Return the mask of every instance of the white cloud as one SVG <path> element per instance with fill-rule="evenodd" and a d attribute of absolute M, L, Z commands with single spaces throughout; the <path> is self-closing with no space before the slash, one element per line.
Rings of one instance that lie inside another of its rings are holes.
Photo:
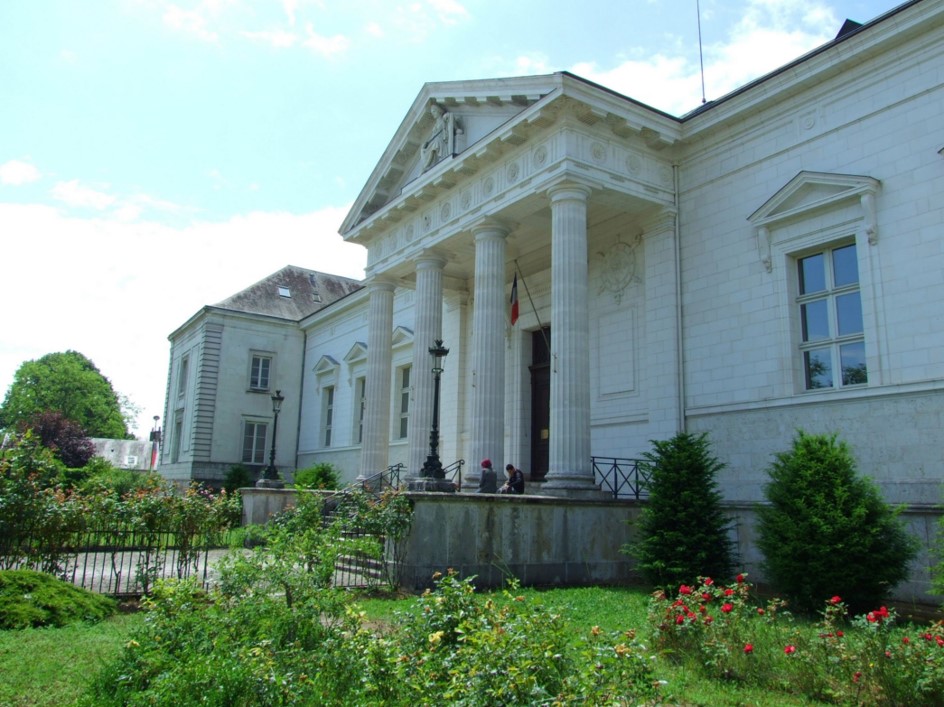
<path fill-rule="evenodd" d="M 515 75 L 535 75 L 552 73 L 554 70 L 549 61 L 547 56 L 539 53 L 534 53 L 530 55 L 519 55 L 514 61 L 515 71 Z"/>
<path fill-rule="evenodd" d="M 382 38 L 385 34 L 384 30 L 380 24 L 374 21 L 370 21 L 366 26 L 365 29 L 368 34 L 373 37 L 378 38 Z"/>
<path fill-rule="evenodd" d="M 105 209 L 116 201 L 115 197 L 102 191 L 86 187 L 79 184 L 78 180 L 71 180 L 67 182 L 59 182 L 52 188 L 52 196 L 57 200 L 74 207 L 87 207 L 99 210 Z"/>
<path fill-rule="evenodd" d="M 33 164 L 19 160 L 11 160 L 0 165 L 0 184 L 18 186 L 39 180 L 42 176 L 39 170 Z"/>
<path fill-rule="evenodd" d="M 453 25 L 457 24 L 461 20 L 469 17 L 469 13 L 460 3 L 453 0 L 428 0 L 430 6 L 434 11 L 439 19 L 444 24 Z"/>
<path fill-rule="evenodd" d="M 270 31 L 259 31 L 255 32 L 247 31 L 242 32 L 242 35 L 251 40 L 268 44 L 276 48 L 290 48 L 297 42 L 298 38 L 296 33 L 279 30 L 274 30 Z"/>
<path fill-rule="evenodd" d="M 162 19 L 166 25 L 176 30 L 181 31 L 203 41 L 210 42 L 218 42 L 217 32 L 207 29 L 207 18 L 198 10 L 185 10 L 176 5 L 171 4 L 167 6 Z"/>
<path fill-rule="evenodd" d="M 306 23 L 306 30 L 307 38 L 303 43 L 304 46 L 325 57 L 330 58 L 347 50 L 350 44 L 350 40 L 346 37 L 342 35 L 336 35 L 332 37 L 325 37 L 315 32 L 311 23 Z"/>
<path fill-rule="evenodd" d="M 725 41 L 704 47 L 706 99 L 717 99 L 755 79 L 790 62 L 816 47 L 832 39 L 840 26 L 831 9 L 823 3 L 806 0 L 750 0 L 746 10 Z M 658 54 L 651 57 L 626 61 L 609 69 L 601 69 L 594 63 L 584 63 L 573 66 L 574 73 L 667 112 L 680 116 L 698 107 L 702 99 L 700 67 L 696 56 L 688 58 Z"/>
<path fill-rule="evenodd" d="M 34 269 L 13 268 L 0 279 L 0 295 L 6 302 L 29 300 L 31 306 L 8 308 L 0 341 L 0 397 L 4 394 L 20 364 L 52 352 L 74 349 L 90 357 L 118 390 L 142 408 L 136 432 L 143 436 L 150 428 L 155 414 L 163 415 L 169 348 L 167 336 L 205 305 L 218 302 L 289 264 L 362 279 L 367 254 L 361 247 L 345 243 L 336 232 L 348 208 L 328 208 L 305 214 L 252 212 L 220 223 L 196 223 L 176 228 L 149 221 L 122 222 L 111 218 L 73 218 L 49 206 L 0 204 L 0 223 L 4 223 L 4 258 L 11 263 L 28 262 L 43 253 L 43 286 L 37 287 Z"/>

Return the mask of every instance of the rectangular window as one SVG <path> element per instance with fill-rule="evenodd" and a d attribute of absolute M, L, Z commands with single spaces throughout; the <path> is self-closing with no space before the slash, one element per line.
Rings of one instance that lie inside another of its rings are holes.
<path fill-rule="evenodd" d="M 405 366 L 399 370 L 399 420 L 398 439 L 406 439 L 408 435 L 409 407 L 410 401 L 410 384 L 411 366 Z"/>
<path fill-rule="evenodd" d="M 366 377 L 361 377 L 355 380 L 355 406 L 356 416 L 355 420 L 356 440 L 356 444 L 361 444 L 363 440 L 364 417 L 366 405 Z"/>
<path fill-rule="evenodd" d="M 244 426 L 242 460 L 243 463 L 255 464 L 263 464 L 265 455 L 265 446 L 267 430 L 267 423 L 245 421 Z"/>
<path fill-rule="evenodd" d="M 177 393 L 178 398 L 185 396 L 189 373 L 189 355 L 183 357 L 180 361 L 178 370 Z"/>
<path fill-rule="evenodd" d="M 856 247 L 853 242 L 797 259 L 798 291 L 797 303 L 801 335 L 800 352 L 802 357 L 806 390 L 812 390 L 864 384 L 868 382 L 865 358 L 864 331 Z"/>
<path fill-rule="evenodd" d="M 179 460 L 181 447 L 181 442 L 183 426 L 182 413 L 178 412 L 175 417 L 174 423 L 172 444 L 171 445 L 171 462 L 176 464 Z"/>
<path fill-rule="evenodd" d="M 269 379 L 271 363 L 271 357 L 254 354 L 251 361 L 250 378 L 250 382 L 249 386 L 251 390 L 256 390 L 265 391 L 269 390 Z"/>
<path fill-rule="evenodd" d="M 331 446 L 332 433 L 334 410 L 334 396 L 335 390 L 334 386 L 328 386 L 323 389 L 323 402 L 324 406 L 323 415 L 323 444 L 326 448 Z"/>

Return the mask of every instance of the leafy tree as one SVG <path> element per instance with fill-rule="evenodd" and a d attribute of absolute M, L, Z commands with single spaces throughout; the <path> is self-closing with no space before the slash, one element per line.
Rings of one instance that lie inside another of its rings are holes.
<path fill-rule="evenodd" d="M 33 361 L 24 362 L 17 371 L 0 409 L 0 428 L 13 429 L 40 413 L 55 411 L 82 427 L 90 437 L 111 438 L 130 438 L 119 398 L 108 379 L 102 375 L 93 362 L 77 351 L 67 351 L 63 353 L 51 353 Z"/>
<path fill-rule="evenodd" d="M 729 520 L 721 510 L 721 496 L 714 476 L 725 466 L 711 454 L 706 434 L 681 433 L 666 441 L 653 441 L 654 450 L 644 455 L 649 467 L 650 477 L 648 482 L 649 500 L 642 510 L 637 527 L 637 539 L 623 550 L 636 557 L 638 567 L 647 581 L 658 587 L 674 590 L 684 583 L 691 583 L 701 576 L 724 580 L 732 575 L 734 546 L 728 535 Z"/>
<path fill-rule="evenodd" d="M 908 565 L 917 553 L 917 540 L 906 532 L 895 510 L 883 500 L 874 482 L 857 474 L 856 464 L 850 449 L 834 435 L 813 435 L 798 431 L 790 451 L 778 454 L 768 471 L 770 480 L 764 492 L 769 505 L 759 507 L 758 545 L 765 557 L 764 565 L 769 581 L 801 611 L 813 612 L 832 596 L 838 595 L 855 613 L 871 610 L 889 595 L 892 588 L 908 576 Z"/>
<path fill-rule="evenodd" d="M 85 466 L 94 455 L 94 446 L 81 426 L 65 417 L 61 412 L 51 410 L 38 413 L 31 418 L 29 422 L 20 424 L 25 429 L 31 429 L 38 438 L 43 446 L 51 450 L 57 458 L 70 468 L 80 468 Z"/>

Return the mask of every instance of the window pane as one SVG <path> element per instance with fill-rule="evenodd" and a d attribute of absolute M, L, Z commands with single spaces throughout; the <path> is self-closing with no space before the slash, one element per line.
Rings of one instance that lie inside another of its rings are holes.
<path fill-rule="evenodd" d="M 865 353 L 864 342 L 856 342 L 840 346 L 840 359 L 842 374 L 842 385 L 851 385 L 864 384 L 868 382 L 865 358 Z"/>
<path fill-rule="evenodd" d="M 804 360 L 807 389 L 816 389 L 833 387 L 832 367 L 830 349 L 817 349 L 804 352 Z"/>
<path fill-rule="evenodd" d="M 402 386 L 400 387 L 407 388 L 410 384 L 410 377 L 411 367 L 406 367 L 403 369 L 402 380 Z"/>
<path fill-rule="evenodd" d="M 269 375 L 270 359 L 264 357 L 261 361 L 259 381 L 258 387 L 262 389 L 268 389 L 269 385 Z"/>
<path fill-rule="evenodd" d="M 801 313 L 802 335 L 803 341 L 814 341 L 829 338 L 829 326 L 828 317 L 827 300 L 824 299 L 811 302 L 801 305 Z"/>
<path fill-rule="evenodd" d="M 799 272 L 799 288 L 800 294 L 806 294 L 824 291 L 826 287 L 824 263 L 824 254 L 820 253 L 815 255 L 800 259 L 798 264 Z"/>
<path fill-rule="evenodd" d="M 255 426 L 256 430 L 256 435 L 254 455 L 254 463 L 258 464 L 263 463 L 264 459 L 265 444 L 266 438 L 267 426 L 263 424 L 258 424 Z"/>
<path fill-rule="evenodd" d="M 863 325 L 860 293 L 856 291 L 836 297 L 837 323 L 839 336 L 855 334 L 863 332 Z"/>
<path fill-rule="evenodd" d="M 244 430 L 242 461 L 251 463 L 253 460 L 253 446 L 255 430 L 254 429 L 255 426 L 251 423 L 245 423 Z"/>
<path fill-rule="evenodd" d="M 832 253 L 833 261 L 834 287 L 840 287 L 857 283 L 859 280 L 857 267 L 856 246 L 852 243 L 851 245 L 836 249 Z"/>
<path fill-rule="evenodd" d="M 404 417 L 400 419 L 400 425 L 399 438 L 404 439 L 408 436 L 408 419 Z"/>

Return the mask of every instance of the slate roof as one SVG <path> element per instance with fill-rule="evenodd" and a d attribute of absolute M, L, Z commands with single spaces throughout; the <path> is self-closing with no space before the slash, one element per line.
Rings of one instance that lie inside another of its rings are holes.
<path fill-rule="evenodd" d="M 249 313 L 273 316 L 294 321 L 298 321 L 343 297 L 363 287 L 361 281 L 289 265 L 260 281 L 214 305 L 219 308 Z"/>

